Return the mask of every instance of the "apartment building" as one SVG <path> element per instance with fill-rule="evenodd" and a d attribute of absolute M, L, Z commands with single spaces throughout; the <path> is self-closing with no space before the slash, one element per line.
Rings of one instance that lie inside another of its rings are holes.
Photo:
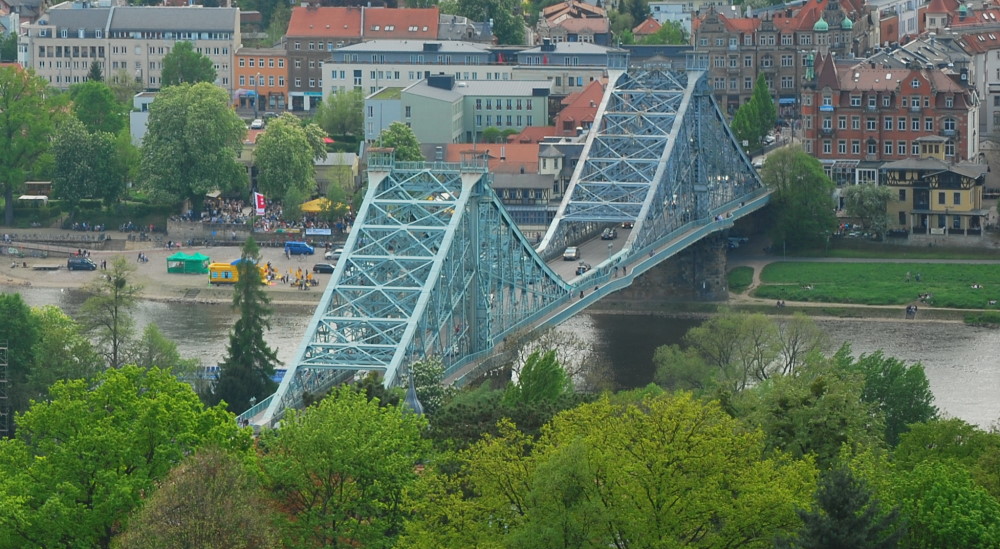
<path fill-rule="evenodd" d="M 91 64 L 98 63 L 109 78 L 122 71 L 139 81 L 150 91 L 161 88 L 162 59 L 179 40 L 192 42 L 195 50 L 211 58 L 217 72 L 216 84 L 233 92 L 232 55 L 240 45 L 239 10 L 235 8 L 173 7 L 94 7 L 84 2 L 65 2 L 51 8 L 33 24 L 25 26 L 25 34 L 20 37 L 19 60 L 24 66 L 32 68 L 55 87 L 64 88 L 86 80 Z"/>
<path fill-rule="evenodd" d="M 237 88 L 234 94 L 234 105 L 241 108 L 256 108 L 257 112 L 286 110 L 287 106 L 288 82 L 288 71 L 286 53 L 283 47 L 261 49 L 243 48 L 237 50 L 234 61 L 234 70 Z"/>

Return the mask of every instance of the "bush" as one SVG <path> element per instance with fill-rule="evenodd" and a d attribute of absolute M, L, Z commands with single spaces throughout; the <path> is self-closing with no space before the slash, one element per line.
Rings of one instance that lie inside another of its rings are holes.
<path fill-rule="evenodd" d="M 753 280 L 754 268 L 747 266 L 740 266 L 729 271 L 727 275 L 727 282 L 730 292 L 735 293 L 742 293 L 752 284 Z"/>

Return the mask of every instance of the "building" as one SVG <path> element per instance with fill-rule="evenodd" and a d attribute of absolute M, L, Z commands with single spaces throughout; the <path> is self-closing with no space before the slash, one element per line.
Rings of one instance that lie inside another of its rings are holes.
<path fill-rule="evenodd" d="M 26 33 L 20 37 L 19 61 L 58 88 L 67 88 L 73 84 L 86 81 L 91 64 L 97 63 L 109 78 L 122 71 L 135 78 L 149 91 L 161 88 L 162 59 L 178 40 L 191 41 L 195 50 L 211 58 L 217 72 L 216 85 L 233 92 L 232 56 L 241 43 L 239 24 L 239 10 L 234 8 L 172 7 L 94 7 L 82 2 L 63 2 L 47 11 L 36 23 L 24 26 Z"/>
<path fill-rule="evenodd" d="M 663 25 L 651 16 L 650 16 L 632 29 L 632 33 L 636 40 L 640 40 L 654 34 L 659 31 L 662 26 Z"/>
<path fill-rule="evenodd" d="M 797 116 L 796 106 L 802 83 L 811 68 L 814 55 L 833 53 L 840 60 L 862 55 L 868 49 L 871 32 L 864 10 L 856 0 L 819 0 L 807 2 L 797 9 L 790 8 L 774 13 L 766 13 L 764 17 L 732 18 L 710 7 L 701 18 L 693 20 L 695 52 L 708 55 L 709 61 L 708 77 L 720 106 L 731 114 L 750 98 L 758 74 L 764 74 L 769 89 L 777 103 L 786 106 L 786 116 Z"/>
<path fill-rule="evenodd" d="M 493 44 L 494 38 L 490 24 L 486 22 L 475 22 L 463 16 L 444 14 L 440 14 L 437 39 L 441 40 L 474 42 L 486 44 Z"/>
<path fill-rule="evenodd" d="M 234 74 L 237 88 L 234 93 L 234 105 L 240 108 L 252 108 L 259 114 L 266 111 L 276 112 L 287 109 L 288 103 L 288 69 L 285 48 L 277 47 L 264 49 L 250 48 L 241 48 L 236 51 L 234 62 Z"/>
<path fill-rule="evenodd" d="M 382 131 L 392 124 L 403 120 L 403 115 L 401 97 L 402 87 L 387 87 L 367 96 L 364 104 L 365 119 L 364 124 L 365 138 L 366 142 L 375 142 Z"/>
<path fill-rule="evenodd" d="M 886 163 L 881 168 L 881 180 L 893 190 L 893 198 L 887 206 L 890 236 L 907 238 L 910 244 L 955 243 L 957 239 L 971 245 L 980 240 L 989 215 L 989 208 L 983 205 L 983 191 L 987 167 L 983 164 L 945 162 L 939 155 L 929 155 L 921 158 L 909 158 Z"/>
<path fill-rule="evenodd" d="M 590 130 L 596 117 L 598 109 L 604 97 L 607 79 L 601 79 L 589 83 L 582 91 L 568 96 L 561 101 L 561 109 L 555 118 L 554 128 L 555 132 L 549 135 L 569 137 L 576 136 Z"/>
<path fill-rule="evenodd" d="M 606 76 L 608 69 L 624 70 L 628 67 L 629 50 L 579 42 L 561 42 L 559 43 L 544 43 L 539 46 L 518 52 L 516 56 L 517 65 L 512 71 L 512 78 L 516 80 L 549 80 L 552 84 L 551 93 L 555 96 L 565 96 L 582 90 L 589 84 Z"/>
<path fill-rule="evenodd" d="M 484 130 L 493 127 L 502 131 L 511 130 L 519 132 L 527 126 L 547 122 L 549 116 L 548 101 L 552 84 L 547 81 L 517 81 L 495 82 L 478 81 L 458 82 L 450 75 L 433 75 L 427 79 L 405 88 L 401 93 L 402 122 L 411 127 L 418 140 L 423 143 L 469 143 L 480 140 Z"/>
<path fill-rule="evenodd" d="M 293 8 L 285 40 L 285 44 L 289 66 L 289 94 L 291 110 L 311 110 L 322 100 L 324 85 L 322 65 L 335 49 L 367 40 L 434 40 L 438 37 L 439 12 L 437 8 L 417 9 L 406 8 L 320 7 L 310 5 Z"/>
<path fill-rule="evenodd" d="M 130 123 L 130 133 L 132 144 L 137 147 L 141 146 L 142 140 L 146 132 L 148 126 L 149 112 L 149 105 L 154 101 L 157 94 L 156 92 L 140 92 L 133 97 L 133 110 L 129 113 Z"/>
<path fill-rule="evenodd" d="M 581 42 L 608 45 L 610 41 L 610 24 L 604 9 L 590 4 L 573 0 L 563 2 L 546 7 L 542 9 L 535 31 L 537 40 L 541 41 L 548 40 L 555 43 L 562 42 Z"/>
<path fill-rule="evenodd" d="M 950 74 L 941 69 L 913 64 L 903 68 L 893 68 L 865 62 L 851 66 L 837 66 L 830 55 L 820 59 L 814 84 L 803 92 L 803 148 L 823 163 L 828 173 L 838 184 L 877 181 L 879 167 L 886 163 L 927 156 L 939 157 L 944 161 L 957 163 L 979 159 L 979 140 L 978 131 L 979 99 L 975 89 L 963 84 L 959 74 Z"/>

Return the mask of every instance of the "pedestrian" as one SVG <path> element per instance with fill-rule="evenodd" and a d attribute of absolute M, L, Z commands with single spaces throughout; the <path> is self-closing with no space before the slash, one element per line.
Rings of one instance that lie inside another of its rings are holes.
<path fill-rule="evenodd" d="M 921 275 L 918 271 L 918 273 L 916 273 L 915 278 L 916 282 L 920 282 L 921 280 Z"/>
<path fill-rule="evenodd" d="M 585 294 L 584 295 L 584 291 L 581 290 L 580 295 L 580 299 L 583 299 Z"/>
<path fill-rule="evenodd" d="M 908 270 L 905 275 L 905 282 L 909 283 L 911 278 L 911 274 Z"/>

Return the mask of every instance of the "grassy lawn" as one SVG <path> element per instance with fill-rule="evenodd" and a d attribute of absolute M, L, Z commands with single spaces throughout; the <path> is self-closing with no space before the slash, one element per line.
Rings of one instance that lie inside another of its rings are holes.
<path fill-rule="evenodd" d="M 833 263 L 779 262 L 767 265 L 761 273 L 761 285 L 752 293 L 755 297 L 796 301 L 874 305 L 902 305 L 918 301 L 918 294 L 931 294 L 928 304 L 933 306 L 975 309 L 1000 309 L 997 305 L 989 305 L 989 300 L 1000 300 L 1000 265 L 982 265 L 909 263 Z M 910 282 L 905 282 L 907 271 L 910 275 Z M 973 284 L 982 285 L 980 289 L 971 288 Z M 915 281 L 919 272 L 922 281 Z"/>
<path fill-rule="evenodd" d="M 741 266 L 730 270 L 727 275 L 727 283 L 730 292 L 737 293 L 742 293 L 752 284 L 753 280 L 754 268 L 747 266 Z"/>
<path fill-rule="evenodd" d="M 842 238 L 832 239 L 827 249 L 819 249 L 798 251 L 794 254 L 801 257 L 867 258 L 880 259 L 1000 259 L 1000 250 L 987 248 L 935 247 L 922 247 L 893 244 L 891 240 L 886 242 L 876 242 L 857 239 Z"/>

